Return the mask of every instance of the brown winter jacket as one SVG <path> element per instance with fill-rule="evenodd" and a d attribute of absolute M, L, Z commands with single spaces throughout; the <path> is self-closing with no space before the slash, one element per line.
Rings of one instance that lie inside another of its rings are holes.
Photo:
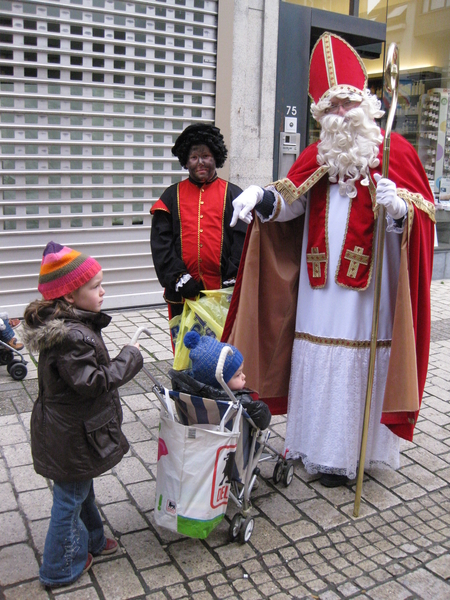
<path fill-rule="evenodd" d="M 25 328 L 24 340 L 32 351 L 39 351 L 38 375 L 39 395 L 34 405 L 31 418 L 31 442 L 34 467 L 37 473 L 56 481 L 69 482 L 92 479 L 115 466 L 129 449 L 128 443 L 120 428 L 123 417 L 118 388 L 132 379 L 142 367 L 143 360 L 139 349 L 131 345 L 125 346 L 117 356 L 111 360 L 101 334 L 101 329 L 110 323 L 111 317 L 102 312 L 94 313 L 75 309 L 62 319 L 56 319 L 50 314 L 41 326 Z"/>

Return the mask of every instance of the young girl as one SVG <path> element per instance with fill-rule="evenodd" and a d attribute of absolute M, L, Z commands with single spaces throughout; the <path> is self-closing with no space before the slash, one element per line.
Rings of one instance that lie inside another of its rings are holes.
<path fill-rule="evenodd" d="M 130 446 L 121 430 L 122 416 L 118 388 L 132 379 L 142 367 L 143 361 L 138 344 L 125 346 L 115 359 L 111 360 L 100 331 L 110 323 L 111 317 L 101 311 L 104 294 L 102 268 L 97 260 L 51 241 L 44 250 L 38 288 L 44 299 L 32 302 L 25 311 L 24 340 L 29 350 L 39 352 L 38 374 L 39 394 L 31 415 L 31 443 L 34 467 L 38 474 L 53 480 L 53 503 L 39 580 L 46 586 L 70 585 L 92 566 L 93 556 L 115 553 L 118 547 L 117 541 L 105 538 L 102 521 L 95 503 L 93 479 L 118 464 Z"/>

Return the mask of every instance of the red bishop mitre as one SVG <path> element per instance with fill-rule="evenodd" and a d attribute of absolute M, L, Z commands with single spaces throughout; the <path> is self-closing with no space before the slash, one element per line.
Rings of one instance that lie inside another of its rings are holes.
<path fill-rule="evenodd" d="M 311 53 L 308 94 L 315 103 L 328 96 L 330 92 L 340 91 L 344 93 L 362 95 L 363 91 L 367 85 L 367 72 L 361 59 L 354 49 L 343 38 L 328 32 L 324 32 L 316 43 Z"/>

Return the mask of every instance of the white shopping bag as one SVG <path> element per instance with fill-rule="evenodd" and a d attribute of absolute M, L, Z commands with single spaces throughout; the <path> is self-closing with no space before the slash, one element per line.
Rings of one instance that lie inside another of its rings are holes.
<path fill-rule="evenodd" d="M 187 536 L 203 539 L 218 525 L 223 518 L 227 508 L 230 484 L 239 433 L 239 424 L 241 413 L 241 407 L 234 418 L 233 430 L 229 431 L 222 425 L 196 425 L 186 426 L 174 421 L 172 416 L 161 410 L 158 452 L 156 491 L 155 520 L 158 525 Z"/>

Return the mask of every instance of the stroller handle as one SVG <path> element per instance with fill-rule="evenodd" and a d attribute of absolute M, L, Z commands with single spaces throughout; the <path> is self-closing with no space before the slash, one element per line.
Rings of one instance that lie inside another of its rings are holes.
<path fill-rule="evenodd" d="M 134 345 L 138 340 L 138 339 L 142 333 L 144 333 L 149 337 L 151 337 L 151 332 L 145 327 L 139 327 L 134 334 L 130 341 L 130 345 Z"/>
<path fill-rule="evenodd" d="M 232 347 L 228 346 L 224 346 L 220 353 L 216 369 L 215 375 L 217 380 L 220 384 L 223 389 L 227 394 L 232 402 L 237 401 L 234 395 L 228 386 L 225 382 L 223 376 L 223 369 L 226 358 L 228 355 L 233 353 Z"/>

